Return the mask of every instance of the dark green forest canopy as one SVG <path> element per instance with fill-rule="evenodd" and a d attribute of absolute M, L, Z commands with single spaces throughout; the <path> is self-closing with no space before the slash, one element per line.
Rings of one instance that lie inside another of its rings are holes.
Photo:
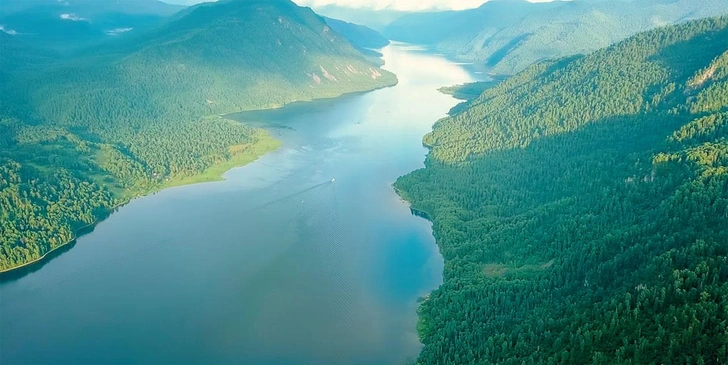
<path fill-rule="evenodd" d="M 592 54 L 538 64 L 487 90 L 437 123 L 424 142 L 432 148 L 424 168 L 399 179 L 395 185 L 416 211 L 424 213 L 433 221 L 434 233 L 445 260 L 444 283 L 421 304 L 418 329 L 425 346 L 417 364 L 719 364 L 728 360 L 728 16 L 690 22 L 646 32 Z"/>
<path fill-rule="evenodd" d="M 0 271 L 35 260 L 73 238 L 76 230 L 90 224 L 127 200 L 171 185 L 219 178 L 220 168 L 243 164 L 279 145 L 266 133 L 217 116 L 244 110 L 278 107 L 291 102 L 339 96 L 345 93 L 375 89 L 397 83 L 394 75 L 379 68 L 371 58 L 363 55 L 308 8 L 301 8 L 289 1 L 230 0 L 188 8 L 174 15 L 152 31 L 97 45 L 60 58 L 55 51 L 20 34 L 0 33 L 0 152 Z"/>

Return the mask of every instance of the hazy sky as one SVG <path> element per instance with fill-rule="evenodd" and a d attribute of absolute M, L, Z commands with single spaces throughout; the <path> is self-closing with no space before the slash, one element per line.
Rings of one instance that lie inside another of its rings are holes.
<path fill-rule="evenodd" d="M 300 5 L 314 7 L 334 4 L 345 7 L 358 8 L 380 9 L 413 10 L 450 9 L 464 9 L 477 7 L 485 2 L 485 0 L 292 0 Z M 196 4 L 204 0 L 162 0 L 169 3 L 189 5 Z M 528 0 L 534 2 L 542 2 L 551 0 Z"/>

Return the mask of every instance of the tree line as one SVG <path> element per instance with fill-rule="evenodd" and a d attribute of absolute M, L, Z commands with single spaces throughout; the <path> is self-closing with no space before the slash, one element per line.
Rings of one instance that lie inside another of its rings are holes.
<path fill-rule="evenodd" d="M 444 282 L 420 304 L 418 328 L 424 347 L 417 364 L 625 364 L 672 363 L 717 364 L 728 360 L 728 123 L 724 98 L 727 86 L 728 16 L 689 22 L 644 33 L 589 55 L 540 63 L 491 88 L 454 110 L 452 115 L 438 122 L 424 140 L 432 149 L 423 168 L 400 178 L 395 184 L 414 209 L 425 212 L 433 222 L 433 231 L 445 260 Z"/>

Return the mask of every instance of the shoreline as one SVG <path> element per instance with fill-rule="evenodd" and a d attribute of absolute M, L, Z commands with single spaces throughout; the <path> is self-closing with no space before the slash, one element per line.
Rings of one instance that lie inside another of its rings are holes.
<path fill-rule="evenodd" d="M 413 202 L 406 191 L 397 187 L 397 183 L 401 178 L 418 170 L 416 169 L 406 173 L 395 180 L 391 185 L 395 193 L 402 202 L 406 203 L 412 215 L 430 222 L 430 231 L 432 235 L 435 247 L 439 255 L 443 262 L 443 267 L 440 275 L 442 282 L 436 287 L 431 290 L 425 295 L 418 298 L 416 302 L 416 320 L 415 332 L 420 345 L 425 346 L 422 333 L 420 330 L 420 325 L 424 317 L 420 314 L 420 310 L 430 298 L 433 292 L 444 284 L 446 261 L 442 253 L 442 248 L 435 234 L 434 220 L 431 214 L 424 210 L 413 207 Z M 448 93 L 443 90 L 450 88 L 464 87 L 471 84 L 483 83 L 480 81 L 474 81 L 452 86 L 443 86 L 437 90 L 444 95 L 448 95 L 455 100 L 460 102 L 451 108 L 447 114 L 451 115 L 452 111 L 459 106 L 469 102 L 471 100 L 465 99 L 461 99 L 455 96 L 454 93 Z M 424 138 L 427 134 L 422 137 L 422 146 L 428 150 L 425 156 L 425 162 L 430 155 L 434 146 L 426 144 Z M 430 133 L 434 131 L 435 121 L 430 128 Z M 418 358 L 423 353 L 422 348 L 418 354 Z M 427 165 L 423 163 L 422 169 L 426 169 Z"/>
<path fill-rule="evenodd" d="M 28 273 L 32 272 L 33 266 L 45 264 L 50 259 L 49 256 L 64 248 L 68 248 L 76 243 L 78 239 L 88 233 L 92 232 L 97 225 L 108 218 L 118 209 L 131 202 L 136 199 L 142 198 L 170 188 L 199 184 L 203 183 L 225 181 L 223 175 L 232 169 L 245 166 L 253 163 L 263 156 L 276 150 L 281 147 L 281 142 L 271 136 L 267 130 L 263 132 L 265 139 L 258 142 L 250 148 L 256 151 L 253 155 L 241 156 L 239 163 L 235 163 L 235 157 L 220 164 L 210 166 L 204 171 L 195 175 L 182 178 L 177 181 L 173 180 L 161 183 L 145 192 L 135 195 L 122 198 L 121 202 L 107 210 L 104 214 L 97 218 L 92 222 L 81 227 L 73 231 L 73 237 L 68 241 L 52 249 L 35 259 L 14 267 L 0 270 L 0 282 L 5 280 L 7 275 L 18 274 L 23 277 L 25 273 L 18 272 L 24 270 L 30 270 Z M 213 175 L 210 175 L 210 170 L 216 171 Z M 259 152 L 256 147 L 263 147 Z"/>
<path fill-rule="evenodd" d="M 159 185 L 141 193 L 123 197 L 120 203 L 110 208 L 100 217 L 96 218 L 93 222 L 74 230 L 72 239 L 50 250 L 34 260 L 26 262 L 20 265 L 5 269 L 0 269 L 0 282 L 13 279 L 7 276 L 17 274 L 21 277 L 28 273 L 33 272 L 33 267 L 38 265 L 42 266 L 51 259 L 51 255 L 76 243 L 79 238 L 88 233 L 92 232 L 96 225 L 108 218 L 118 209 L 134 200 L 171 188 L 210 182 L 225 181 L 223 175 L 234 168 L 246 166 L 256 161 L 261 157 L 278 149 L 282 145 L 281 141 L 274 138 L 266 128 L 254 128 L 260 130 L 259 133 L 263 133 L 266 141 L 260 141 L 263 146 L 262 150 L 251 156 L 240 156 L 241 161 L 233 162 L 235 158 L 209 167 L 204 171 L 198 174 L 160 183 Z M 238 123 L 242 123 L 228 117 L 232 115 L 246 112 L 274 110 L 297 104 L 304 104 L 319 100 L 332 100 L 347 96 L 362 94 L 395 86 L 400 82 L 396 75 L 393 83 L 366 90 L 346 92 L 335 96 L 320 98 L 313 98 L 309 100 L 294 100 L 282 105 L 234 112 L 215 116 Z M 251 148 L 262 147 L 257 143 Z M 23 269 L 29 271 L 22 274 Z M 85 230 L 90 232 L 80 233 Z M 215 171 L 211 175 L 210 170 Z"/>
<path fill-rule="evenodd" d="M 216 116 L 231 120 L 235 120 L 228 117 L 238 114 L 253 112 L 257 112 L 277 110 L 301 104 L 305 104 L 318 101 L 322 101 L 333 100 L 345 97 L 360 95 L 396 86 L 399 84 L 399 79 L 396 75 L 393 83 L 375 87 L 365 90 L 345 92 L 332 96 L 326 97 L 322 97 L 300 100 L 293 100 L 279 105 L 275 105 L 268 107 L 246 109 L 228 113 L 218 114 Z M 393 74 L 393 72 L 382 67 L 385 70 Z"/>
<path fill-rule="evenodd" d="M 92 228 L 102 220 L 96 219 L 95 221 L 84 226 L 74 231 L 72 239 L 50 250 L 38 258 L 32 261 L 27 262 L 19 266 L 14 267 L 7 269 L 0 270 L 0 275 L 9 274 L 21 269 L 28 268 L 33 265 L 41 263 L 46 257 L 62 248 L 63 248 L 77 241 L 78 238 L 83 235 L 78 235 L 78 231 L 79 232 L 85 229 Z M 110 210 L 113 210 L 119 207 L 117 206 Z"/>

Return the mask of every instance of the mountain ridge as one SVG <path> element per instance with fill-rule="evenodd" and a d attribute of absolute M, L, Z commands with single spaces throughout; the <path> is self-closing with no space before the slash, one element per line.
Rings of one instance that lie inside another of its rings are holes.
<path fill-rule="evenodd" d="M 451 115 L 437 122 L 422 142 L 431 148 L 423 168 L 398 179 L 395 186 L 416 213 L 432 220 L 434 235 L 445 261 L 443 284 L 422 301 L 418 329 L 424 348 L 416 364 L 469 363 L 521 364 L 526 363 L 599 364 L 630 363 L 720 363 L 728 353 L 728 311 L 728 147 L 728 16 L 686 22 L 644 32 L 589 54 L 541 62 L 496 85 L 480 85 L 485 91 L 451 111 Z"/>
<path fill-rule="evenodd" d="M 219 180 L 220 170 L 252 161 L 280 145 L 267 133 L 218 116 L 238 111 L 279 107 L 292 102 L 334 97 L 353 92 L 367 91 L 396 84 L 396 76 L 384 70 L 330 28 L 320 16 L 289 1 L 242 0 L 199 5 L 174 14 L 149 31 L 81 49 L 60 59 L 52 51 L 18 35 L 0 34 L 15 42 L 0 42 L 0 92 L 9 97 L 0 99 L 0 201 L 0 272 L 32 262 L 73 240 L 78 230 L 107 216 L 118 205 L 162 188 L 186 183 Z"/>
<path fill-rule="evenodd" d="M 528 3 L 524 1 L 505 1 L 501 0 L 486 3 L 476 9 L 457 12 L 441 12 L 407 15 L 392 23 L 385 29 L 384 34 L 392 39 L 426 44 L 439 52 L 446 53 L 462 60 L 484 63 L 493 72 L 499 74 L 513 74 L 542 59 L 587 53 L 606 46 L 641 31 L 692 19 L 728 13 L 728 2 L 697 2 L 686 0 L 675 0 L 619 1 L 581 1 L 538 3 Z M 406 29 L 428 29 L 428 23 L 463 24 L 462 28 L 452 25 L 443 32 L 434 31 L 407 33 Z"/>

